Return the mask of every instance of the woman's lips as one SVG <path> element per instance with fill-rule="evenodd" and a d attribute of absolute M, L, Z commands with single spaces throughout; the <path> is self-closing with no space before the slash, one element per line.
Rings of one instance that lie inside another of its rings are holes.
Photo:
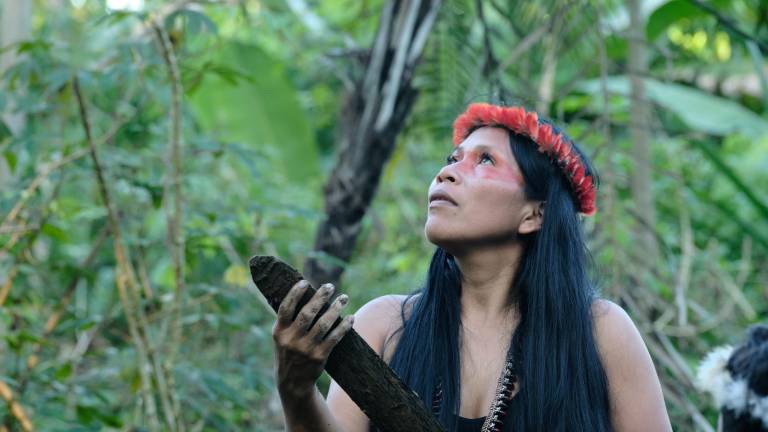
<path fill-rule="evenodd" d="M 445 206 L 456 207 L 456 204 L 444 199 L 435 199 L 430 202 L 429 205 L 430 208 L 440 206 Z"/>
<path fill-rule="evenodd" d="M 458 205 L 453 197 L 446 191 L 442 189 L 436 189 L 430 193 L 429 198 L 430 203 L 438 200 L 447 202 L 455 206 Z"/>

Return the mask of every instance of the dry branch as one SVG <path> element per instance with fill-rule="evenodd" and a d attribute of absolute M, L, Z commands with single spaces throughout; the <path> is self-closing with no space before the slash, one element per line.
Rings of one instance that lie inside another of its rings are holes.
<path fill-rule="evenodd" d="M 170 130 L 168 148 L 168 164 L 171 172 L 165 176 L 163 200 L 166 204 L 166 214 L 168 234 L 171 247 L 176 288 L 174 299 L 175 307 L 177 312 L 172 324 L 171 358 L 178 347 L 181 337 L 180 311 L 182 307 L 184 288 L 184 241 L 181 228 L 182 218 L 181 161 L 181 99 L 183 91 L 175 51 L 168 34 L 162 26 L 153 20 L 151 24 L 155 34 L 161 55 L 166 65 L 171 86 L 172 100 L 170 114 Z M 172 205 L 169 203 L 172 195 Z"/>
<path fill-rule="evenodd" d="M 415 431 L 438 431 L 442 429 L 433 415 L 426 410 L 418 395 L 407 387 L 376 353 L 352 328 L 337 345 L 331 353 L 326 364 L 326 371 L 347 393 L 368 416 L 376 427 L 386 432 Z M 276 311 L 287 293 L 294 284 L 302 279 L 302 275 L 290 266 L 272 256 L 255 256 L 250 261 L 250 268 L 253 280 L 271 306 Z M 315 290 L 309 288 L 296 308 L 298 309 L 311 298 Z"/>
<path fill-rule="evenodd" d="M 165 362 L 160 366 L 159 362 L 156 367 L 160 369 L 157 379 L 163 393 L 161 398 L 167 417 L 167 421 L 172 430 L 184 430 L 183 423 L 179 417 L 180 405 L 174 386 L 173 376 L 170 372 L 181 344 L 182 335 L 181 312 L 184 306 L 185 286 L 184 264 L 185 260 L 185 246 L 182 228 L 181 147 L 181 100 L 183 92 L 176 54 L 168 33 L 157 21 L 151 19 L 150 24 L 155 33 L 160 52 L 167 69 L 171 85 L 170 136 L 168 146 L 168 164 L 171 172 L 165 176 L 163 201 L 165 205 L 168 235 L 172 257 L 172 264 L 174 272 L 175 288 L 173 307 L 174 312 L 171 318 L 171 339 L 167 345 Z"/>
<path fill-rule="evenodd" d="M 2 286 L 0 286 L 0 306 L 3 305 L 13 284 L 15 277 L 18 272 L 18 264 L 15 264 L 6 274 L 6 278 L 4 281 Z"/>
<path fill-rule="evenodd" d="M 6 402 L 12 415 L 19 423 L 25 432 L 30 432 L 34 430 L 33 425 L 20 403 L 16 400 L 10 387 L 1 380 L 0 381 L 0 395 Z"/>
<path fill-rule="evenodd" d="M 688 325 L 687 310 L 686 293 L 690 278 L 694 254 L 695 250 L 690 218 L 687 208 L 681 197 L 680 204 L 681 247 L 682 255 L 677 281 L 675 285 L 675 301 L 678 311 L 678 325 L 682 327 Z"/>
<path fill-rule="evenodd" d="M 150 430 L 159 430 L 154 397 L 151 388 L 152 383 L 147 370 L 150 364 L 147 339 L 145 326 L 140 327 L 137 317 L 142 311 L 138 304 L 139 296 L 134 273 L 122 242 L 122 237 L 118 215 L 113 207 L 102 166 L 92 134 L 86 105 L 80 87 L 79 80 L 76 76 L 73 81 L 73 88 L 78 106 L 81 121 L 92 161 L 99 190 L 104 206 L 107 211 L 108 221 L 113 237 L 114 252 L 117 263 L 116 280 L 119 295 L 125 314 L 130 334 L 135 346 L 139 360 L 138 367 L 144 401 L 144 405 L 147 415 Z"/>

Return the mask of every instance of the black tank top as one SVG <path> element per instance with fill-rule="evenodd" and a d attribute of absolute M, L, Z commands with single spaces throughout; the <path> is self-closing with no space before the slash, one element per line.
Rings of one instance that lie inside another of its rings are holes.
<path fill-rule="evenodd" d="M 486 417 L 471 419 L 466 418 L 459 416 L 458 419 L 458 425 L 457 432 L 477 432 L 481 431 L 484 422 Z"/>

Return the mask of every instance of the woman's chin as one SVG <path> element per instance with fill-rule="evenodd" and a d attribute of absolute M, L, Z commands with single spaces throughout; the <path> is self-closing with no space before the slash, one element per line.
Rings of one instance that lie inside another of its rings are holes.
<path fill-rule="evenodd" d="M 436 226 L 430 225 L 429 222 L 425 225 L 425 229 L 424 231 L 426 239 L 431 243 L 443 249 L 448 250 L 451 248 L 451 245 L 455 244 L 457 240 L 454 235 L 446 230 Z"/>

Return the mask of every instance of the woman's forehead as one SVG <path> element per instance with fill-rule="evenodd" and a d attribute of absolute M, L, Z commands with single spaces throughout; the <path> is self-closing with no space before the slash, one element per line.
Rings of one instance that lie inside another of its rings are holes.
<path fill-rule="evenodd" d="M 459 151 L 494 151 L 505 153 L 510 153 L 511 151 L 509 144 L 509 137 L 508 133 L 505 129 L 496 127 L 483 127 L 474 131 L 462 142 L 455 149 Z"/>

